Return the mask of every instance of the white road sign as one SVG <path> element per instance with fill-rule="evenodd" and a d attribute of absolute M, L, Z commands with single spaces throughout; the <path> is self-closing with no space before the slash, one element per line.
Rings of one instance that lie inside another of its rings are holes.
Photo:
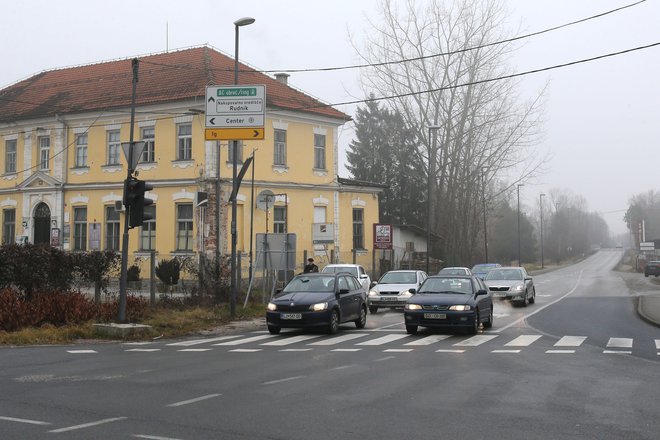
<path fill-rule="evenodd" d="M 265 123 L 265 112 L 266 102 L 265 85 L 241 85 L 237 86 L 207 86 L 206 91 L 206 129 L 227 128 L 243 128 L 254 127 L 263 128 Z"/>

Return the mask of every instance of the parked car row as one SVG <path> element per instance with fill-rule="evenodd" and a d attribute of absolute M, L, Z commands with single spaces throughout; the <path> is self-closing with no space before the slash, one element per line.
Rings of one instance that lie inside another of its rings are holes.
<path fill-rule="evenodd" d="M 278 334 L 282 328 L 322 328 L 331 334 L 337 333 L 340 323 L 353 322 L 357 328 L 365 328 L 368 310 L 374 315 L 381 307 L 402 308 L 406 330 L 411 334 L 417 333 L 419 327 L 464 328 L 475 335 L 480 325 L 489 328 L 493 325 L 493 298 L 507 299 L 524 306 L 535 303 L 536 292 L 532 279 L 523 267 L 509 267 L 493 266 L 483 280 L 466 268 L 445 268 L 450 270 L 431 276 L 420 270 L 396 270 L 387 272 L 367 290 L 364 284 L 365 279 L 357 265 L 329 265 L 319 273 L 309 273 L 297 275 L 271 299 L 267 307 L 266 317 L 268 329 L 271 334 Z"/>

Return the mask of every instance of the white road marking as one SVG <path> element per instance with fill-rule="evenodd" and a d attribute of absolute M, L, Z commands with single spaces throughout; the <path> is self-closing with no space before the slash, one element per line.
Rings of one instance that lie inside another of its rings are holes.
<path fill-rule="evenodd" d="M 308 348 L 300 348 L 298 349 L 291 348 L 287 349 L 282 349 L 278 351 L 285 352 L 302 352 L 311 351 L 314 349 Z"/>
<path fill-rule="evenodd" d="M 207 343 L 216 342 L 224 340 L 241 337 L 244 335 L 233 335 L 231 336 L 224 336 L 220 337 L 203 339 L 184 341 L 174 343 L 166 344 L 168 346 L 183 346 L 187 347 Z"/>
<path fill-rule="evenodd" d="M 660 339 L 655 339 L 655 343 L 656 349 L 660 350 Z"/>
<path fill-rule="evenodd" d="M 451 337 L 451 335 L 431 335 L 413 341 L 403 345 L 410 346 L 421 346 L 430 345 L 437 342 L 447 339 Z"/>
<path fill-rule="evenodd" d="M 574 354 L 575 352 L 575 350 L 548 350 L 544 353 L 551 354 Z"/>
<path fill-rule="evenodd" d="M 500 349 L 496 350 L 492 350 L 491 353 L 505 353 L 516 354 L 521 352 L 521 350 L 507 350 Z"/>
<path fill-rule="evenodd" d="M 371 331 L 379 331 L 387 329 L 391 328 L 389 327 L 399 326 L 401 325 L 400 321 L 399 323 L 392 324 L 377 328 L 378 329 L 374 329 Z"/>
<path fill-rule="evenodd" d="M 71 431 L 91 427 L 122 420 L 127 419 L 127 417 L 118 417 L 116 418 L 110 418 L 97 421 L 68 427 L 56 429 L 47 432 L 54 433 L 58 433 Z"/>
<path fill-rule="evenodd" d="M 415 349 L 386 349 L 382 351 L 385 352 L 393 352 L 404 353 L 411 352 Z"/>
<path fill-rule="evenodd" d="M 126 342 L 121 344 L 124 345 L 129 345 L 133 346 L 148 345 L 155 343 L 151 341 L 142 341 L 140 342 Z"/>
<path fill-rule="evenodd" d="M 270 385 L 285 382 L 300 379 L 305 377 L 307 376 L 295 376 L 293 377 L 292 377 L 276 380 L 264 382 L 263 381 L 262 385 Z"/>
<path fill-rule="evenodd" d="M 206 395 L 199 397 L 178 402 L 172 403 L 173 404 L 168 404 L 167 407 L 177 407 L 186 405 L 198 402 L 205 400 L 211 399 L 222 395 L 220 394 L 208 394 L 210 395 Z"/>
<path fill-rule="evenodd" d="M 149 349 L 139 348 L 136 348 L 132 349 L 128 349 L 124 351 L 129 352 L 154 352 L 162 350 L 158 348 Z"/>
<path fill-rule="evenodd" d="M 153 440 L 183 440 L 181 439 L 167 437 L 155 436 L 138 434 L 134 434 L 133 437 L 138 438 Z"/>
<path fill-rule="evenodd" d="M 610 338 L 607 344 L 607 348 L 632 348 L 633 343 L 633 339 L 631 338 Z"/>
<path fill-rule="evenodd" d="M 330 369 L 330 371 L 339 370 L 347 369 L 353 367 L 353 365 L 342 365 L 344 366 L 335 367 Z"/>
<path fill-rule="evenodd" d="M 219 346 L 232 346 L 244 344 L 274 338 L 279 336 L 267 334 L 266 335 L 262 335 L 250 337 L 242 339 L 214 344 L 212 345 Z"/>
<path fill-rule="evenodd" d="M 410 337 L 406 334 L 389 334 L 391 335 L 384 336 L 374 339 L 355 344 L 355 345 L 359 345 L 374 346 L 381 345 L 401 339 L 408 337 Z"/>
<path fill-rule="evenodd" d="M 317 338 L 321 335 L 300 335 L 302 336 L 289 337 L 285 338 L 281 338 L 273 341 L 260 344 L 260 345 L 265 346 L 284 346 L 289 345 L 311 339 Z"/>
<path fill-rule="evenodd" d="M 380 362 L 393 359 L 396 359 L 396 356 L 388 356 L 383 358 L 377 359 L 376 358 L 375 362 Z"/>
<path fill-rule="evenodd" d="M 584 336 L 564 336 L 558 341 L 553 346 L 560 347 L 578 347 L 588 338 Z"/>
<path fill-rule="evenodd" d="M 213 350 L 211 348 L 207 348 L 203 349 L 199 348 L 195 349 L 189 348 L 190 349 L 186 349 L 176 350 L 179 352 L 204 352 Z"/>
<path fill-rule="evenodd" d="M 365 333 L 351 333 L 349 334 L 343 335 L 326 339 L 319 341 L 307 344 L 307 345 L 318 346 L 325 346 L 334 345 L 354 339 L 366 336 L 368 335 Z"/>
<path fill-rule="evenodd" d="M 546 308 L 560 301 L 570 295 L 576 291 L 580 283 L 583 272 L 583 270 L 580 270 L 578 278 L 573 288 L 565 294 L 557 299 L 546 304 L 536 309 L 532 312 L 518 319 L 503 327 L 496 329 L 495 332 L 500 332 L 505 330 L 522 322 L 532 316 L 540 312 Z"/>
<path fill-rule="evenodd" d="M 359 348 L 355 349 L 334 349 L 330 351 L 337 352 L 355 352 L 363 350 Z"/>
<path fill-rule="evenodd" d="M 525 347 L 530 345 L 534 342 L 542 337 L 541 335 L 522 335 L 505 344 L 505 346 L 510 346 Z"/>
<path fill-rule="evenodd" d="M 505 313 L 494 313 L 493 316 L 495 318 L 502 318 L 510 316 L 509 314 Z"/>
<path fill-rule="evenodd" d="M 500 335 L 476 335 L 465 340 L 457 343 L 453 344 L 453 346 L 478 346 L 482 344 L 498 337 Z"/>
<path fill-rule="evenodd" d="M 554 295 L 544 294 L 538 294 L 535 296 L 540 297 L 551 297 Z"/>
<path fill-rule="evenodd" d="M 434 352 L 439 353 L 464 353 L 465 351 L 466 350 L 454 349 L 439 349 Z"/>
<path fill-rule="evenodd" d="M 98 353 L 97 351 L 93 350 L 67 350 L 68 353 L 75 354 L 93 354 Z"/>
<path fill-rule="evenodd" d="M 0 416 L 0 420 L 15 422 L 28 424 L 39 425 L 49 425 L 52 423 L 40 421 L 27 419 L 8 417 L 4 416 Z"/>
<path fill-rule="evenodd" d="M 604 350 L 603 353 L 606 354 L 632 354 L 632 351 L 618 350 Z"/>
<path fill-rule="evenodd" d="M 252 353 L 261 351 L 264 349 L 231 349 L 233 350 L 229 350 L 229 352 L 244 353 Z"/>

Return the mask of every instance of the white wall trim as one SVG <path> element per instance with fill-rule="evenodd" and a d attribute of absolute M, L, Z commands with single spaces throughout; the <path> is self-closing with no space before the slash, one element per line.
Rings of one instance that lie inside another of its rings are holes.
<path fill-rule="evenodd" d="M 182 190 L 178 192 L 173 194 L 172 199 L 173 201 L 186 200 L 194 200 L 195 194 L 184 189 L 182 189 Z"/>
<path fill-rule="evenodd" d="M 89 197 L 80 195 L 79 193 L 77 196 L 71 198 L 71 204 L 81 203 L 86 204 L 90 203 L 89 202 Z"/>
<path fill-rule="evenodd" d="M 319 126 L 320 127 L 313 127 L 313 130 L 314 134 L 323 135 L 327 135 L 327 129 Z"/>
<path fill-rule="evenodd" d="M 17 201 L 9 198 L 7 198 L 1 202 L 0 203 L 0 207 L 6 207 L 10 206 L 15 207 L 17 206 Z"/>
<path fill-rule="evenodd" d="M 191 123 L 193 120 L 193 115 L 186 115 L 184 116 L 180 116 L 175 118 L 174 120 L 175 124 L 187 123 Z"/>
<path fill-rule="evenodd" d="M 321 206 L 328 206 L 329 204 L 329 199 L 326 198 L 321 195 L 319 195 L 319 197 L 313 199 L 313 203 L 316 207 L 316 205 Z"/>
<path fill-rule="evenodd" d="M 105 127 L 106 131 L 110 131 L 121 130 L 121 124 L 112 124 L 110 125 L 106 125 Z"/>
<path fill-rule="evenodd" d="M 281 120 L 272 120 L 272 124 L 274 129 L 285 130 L 287 130 L 289 125 L 288 122 L 285 122 L 280 119 Z"/>
<path fill-rule="evenodd" d="M 366 207 L 367 203 L 363 200 L 359 198 L 358 199 L 354 199 L 351 201 L 351 205 L 354 207 Z"/>

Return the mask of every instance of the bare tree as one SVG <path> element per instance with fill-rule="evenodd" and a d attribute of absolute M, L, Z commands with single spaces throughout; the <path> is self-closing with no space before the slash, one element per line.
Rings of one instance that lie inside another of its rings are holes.
<path fill-rule="evenodd" d="M 482 212 L 482 188 L 493 188 L 494 179 L 510 178 L 515 181 L 536 174 L 544 160 L 535 154 L 542 100 L 542 92 L 530 102 L 521 103 L 516 91 L 517 83 L 510 79 L 490 81 L 510 73 L 507 66 L 508 57 L 514 47 L 509 43 L 492 44 L 506 39 L 504 22 L 506 12 L 500 0 L 458 0 L 451 3 L 435 0 L 419 5 L 413 0 L 404 3 L 383 0 L 381 4 L 382 20 L 371 22 L 366 47 L 358 51 L 361 57 L 373 66 L 362 71 L 361 78 L 365 93 L 376 92 L 381 96 L 392 96 L 387 102 L 418 135 L 418 143 L 416 153 L 425 165 L 424 172 L 433 205 L 431 229 L 443 237 L 442 256 L 450 262 L 466 264 L 475 258 L 483 225 L 479 220 Z M 440 127 L 430 131 L 429 126 Z"/>

